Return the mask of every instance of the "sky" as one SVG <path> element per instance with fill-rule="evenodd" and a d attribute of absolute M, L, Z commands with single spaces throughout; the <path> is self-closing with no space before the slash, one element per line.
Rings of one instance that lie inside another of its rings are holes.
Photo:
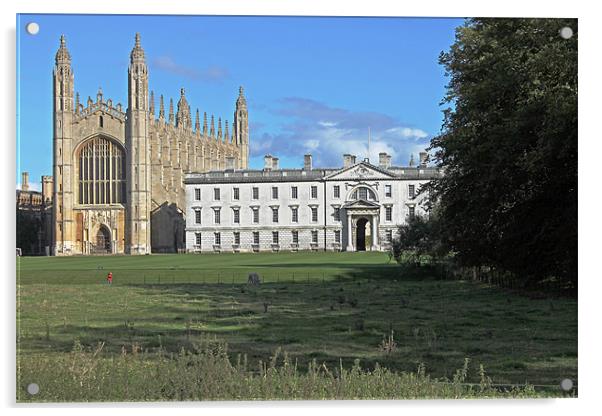
<path fill-rule="evenodd" d="M 268 153 L 280 158 L 280 167 L 300 168 L 303 164 L 303 154 L 312 153 L 315 167 L 342 167 L 342 154 L 351 153 L 377 164 L 379 151 L 390 153 L 394 165 L 407 165 L 412 153 L 416 161 L 418 155 L 440 131 L 443 118 L 441 101 L 448 81 L 438 59 L 440 52 L 448 50 L 454 40 L 455 28 L 464 22 L 460 19 L 426 18 L 396 18 L 197 16 L 67 15 L 21 15 L 17 15 L 17 182 L 21 171 L 29 171 L 31 187 L 39 189 L 40 176 L 52 174 L 52 71 L 61 33 L 65 35 L 72 60 L 75 89 L 83 103 L 101 87 L 105 98 L 127 105 L 127 68 L 135 34 L 139 32 L 149 68 L 149 86 L 157 101 L 160 94 L 164 95 L 167 108 L 170 97 L 176 104 L 183 87 L 193 112 L 197 109 L 231 123 L 239 85 L 244 87 L 249 109 L 250 145 L 250 168 L 263 168 L 263 155 Z M 29 35 L 24 28 L 29 22 L 37 22 L 40 28 L 37 35 Z M 368 155 L 368 130 L 371 138 Z"/>

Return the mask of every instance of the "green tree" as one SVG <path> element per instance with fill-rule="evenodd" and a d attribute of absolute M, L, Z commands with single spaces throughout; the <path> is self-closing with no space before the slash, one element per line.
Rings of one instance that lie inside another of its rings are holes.
<path fill-rule="evenodd" d="M 38 231 L 41 227 L 40 221 L 31 214 L 17 210 L 16 225 L 16 242 L 17 248 L 21 248 L 24 255 L 28 255 L 32 254 L 38 242 Z"/>
<path fill-rule="evenodd" d="M 448 254 L 449 250 L 442 242 L 440 224 L 438 217 L 432 214 L 428 217 L 420 216 L 416 216 L 408 218 L 407 222 L 398 228 L 398 236 L 393 240 L 391 248 L 392 255 L 397 262 L 401 262 L 404 253 L 408 256 L 409 260 L 420 265 L 422 257 L 428 256 L 432 259 L 437 260 Z"/>
<path fill-rule="evenodd" d="M 430 149 L 434 151 L 436 164 L 444 169 L 444 175 L 429 186 L 431 201 L 437 204 L 442 227 L 442 236 L 456 253 L 456 258 L 466 265 L 490 265 L 503 268 L 524 277 L 527 283 L 553 276 L 577 283 L 577 19 L 469 19 L 457 29 L 455 42 L 449 51 L 441 54 L 440 61 L 450 78 L 444 102 L 450 106 L 444 111 L 445 119 L 441 134 L 432 140 Z M 562 27 L 571 27 L 575 34 L 568 40 L 560 36 L 559 32 Z"/>

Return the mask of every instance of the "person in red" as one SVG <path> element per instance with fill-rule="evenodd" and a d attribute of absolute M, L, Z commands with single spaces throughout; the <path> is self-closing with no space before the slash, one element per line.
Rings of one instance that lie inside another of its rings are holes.
<path fill-rule="evenodd" d="M 113 272 L 109 272 L 107 276 L 107 280 L 108 284 L 112 284 L 112 278 L 113 280 L 112 273 Z"/>

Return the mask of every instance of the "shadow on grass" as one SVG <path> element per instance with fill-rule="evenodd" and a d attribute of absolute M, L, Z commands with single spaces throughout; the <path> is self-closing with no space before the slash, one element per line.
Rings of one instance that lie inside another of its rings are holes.
<path fill-rule="evenodd" d="M 91 324 L 51 325 L 48 336 L 33 335 L 22 340 L 30 351 L 70 351 L 76 339 L 89 347 L 104 340 L 106 351 L 119 352 L 122 347 L 137 344 L 148 350 L 159 348 L 175 353 L 184 348 L 188 349 L 202 337 L 213 337 L 228 342 L 232 354 L 246 354 L 252 364 L 267 359 L 277 347 L 282 347 L 298 360 L 301 369 L 312 359 L 332 365 L 350 366 L 357 357 L 364 367 L 373 368 L 377 362 L 394 370 L 414 371 L 419 363 L 425 363 L 436 377 L 451 377 L 467 356 L 473 358 L 476 366 L 482 362 L 497 382 L 555 382 L 561 373 L 576 380 L 576 304 L 562 301 L 552 309 L 548 301 L 535 301 L 505 293 L 494 288 L 454 281 L 441 281 L 432 268 L 394 265 L 353 265 L 347 268 L 337 263 L 344 271 L 325 281 L 310 276 L 310 281 L 267 282 L 255 287 L 244 283 L 124 284 L 111 287 L 111 297 L 127 290 L 133 306 L 124 311 L 116 301 L 95 299 L 88 314 Z M 388 354 L 381 344 L 392 332 L 395 345 Z M 323 267 L 333 267 L 333 263 L 322 263 Z M 300 268 L 301 264 L 292 264 L 290 268 Z"/>

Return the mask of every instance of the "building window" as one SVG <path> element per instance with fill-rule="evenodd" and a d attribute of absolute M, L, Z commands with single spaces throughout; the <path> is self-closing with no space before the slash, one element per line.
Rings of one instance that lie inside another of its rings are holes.
<path fill-rule="evenodd" d="M 318 231 L 316 230 L 312 230 L 311 233 L 311 240 L 312 244 L 317 244 L 318 242 Z"/>
<path fill-rule="evenodd" d="M 201 199 L 201 189 L 199 188 L 195 188 L 195 199 L 196 201 L 200 201 Z"/>
<path fill-rule="evenodd" d="M 291 208 L 292 216 L 292 222 L 294 223 L 298 223 L 298 209 L 297 207 L 293 207 Z"/>
<path fill-rule="evenodd" d="M 385 220 L 388 221 L 392 221 L 392 208 L 391 206 L 387 206 L 386 208 L 385 206 Z"/>
<path fill-rule="evenodd" d="M 336 230 L 334 231 L 335 243 L 340 243 L 341 241 L 341 232 L 340 230 Z"/>
<path fill-rule="evenodd" d="M 215 232 L 214 235 L 214 244 L 217 245 L 221 245 L 221 233 L 219 232 Z"/>
<path fill-rule="evenodd" d="M 410 199 L 415 197 L 415 185 L 408 185 L 408 190 Z"/>
<path fill-rule="evenodd" d="M 391 243 L 392 241 L 392 230 L 386 230 L 386 234 L 385 237 L 387 242 Z"/>
<path fill-rule="evenodd" d="M 198 232 L 196 233 L 195 234 L 196 245 L 198 246 L 201 246 L 202 242 L 201 234 L 202 233 Z"/>
<path fill-rule="evenodd" d="M 233 235 L 234 245 L 240 245 L 240 232 L 234 232 Z"/>
<path fill-rule="evenodd" d="M 220 189 L 218 188 L 214 188 L 214 200 L 219 201 L 220 199 Z"/>
<path fill-rule="evenodd" d="M 256 200 L 259 199 L 259 188 L 257 187 L 253 187 L 252 190 L 252 199 Z"/>
<path fill-rule="evenodd" d="M 361 187 L 352 192 L 351 198 L 353 200 L 359 200 L 357 199 L 366 200 L 376 200 L 376 196 L 372 190 L 367 188 L 368 187 Z"/>
<path fill-rule="evenodd" d="M 272 187 L 272 199 L 278 199 L 278 187 Z"/>
<path fill-rule="evenodd" d="M 277 207 L 272 207 L 272 219 L 274 223 L 278 223 L 279 219 L 279 208 Z"/>
<path fill-rule="evenodd" d="M 340 198 L 340 187 L 339 185 L 335 185 L 333 189 L 334 191 L 334 198 Z"/>
<path fill-rule="evenodd" d="M 338 222 L 339 220 L 340 222 L 340 207 L 334 207 L 334 220 Z"/>
<path fill-rule="evenodd" d="M 314 222 L 318 222 L 318 208 L 316 207 L 311 207 L 311 221 Z"/>
<path fill-rule="evenodd" d="M 201 209 L 199 208 L 200 209 L 195 209 L 195 223 L 197 224 L 201 224 Z"/>
<path fill-rule="evenodd" d="M 314 199 L 318 198 L 318 187 L 316 186 L 311 186 L 311 198 Z"/>
<path fill-rule="evenodd" d="M 216 224 L 220 224 L 221 220 L 221 211 L 218 207 L 217 209 L 214 209 L 214 223 Z"/>
<path fill-rule="evenodd" d="M 239 200 L 240 198 L 240 194 L 239 189 L 240 188 L 236 187 L 234 188 L 233 189 L 233 199 L 235 200 Z"/>
<path fill-rule="evenodd" d="M 293 199 L 297 199 L 298 197 L 298 187 L 296 186 L 292 186 L 291 189 L 291 198 Z"/>
<path fill-rule="evenodd" d="M 240 223 L 240 210 L 238 209 L 233 209 L 233 223 L 238 224 Z"/>
<path fill-rule="evenodd" d="M 279 244 L 279 232 L 277 231 L 273 231 L 272 234 L 272 243 L 275 244 Z"/>
<path fill-rule="evenodd" d="M 253 210 L 253 223 L 259 223 L 259 208 L 255 207 L 257 208 L 252 208 Z"/>
<path fill-rule="evenodd" d="M 366 188 L 360 188 L 358 193 L 359 199 L 366 200 L 368 199 L 368 189 Z"/>
<path fill-rule="evenodd" d="M 409 217 L 412 218 L 415 216 L 415 208 L 414 206 L 410 206 L 409 209 Z"/>
<path fill-rule="evenodd" d="M 255 245 L 259 245 L 259 232 L 253 232 L 253 244 Z"/>
<path fill-rule="evenodd" d="M 292 231 L 291 236 L 292 234 L 292 243 L 294 244 L 298 244 L 299 240 L 298 235 L 298 231 Z"/>
<path fill-rule="evenodd" d="M 104 204 L 125 203 L 126 199 L 125 183 L 126 161 L 125 154 L 120 145 L 102 137 L 97 137 L 87 141 L 81 148 L 79 154 L 78 200 L 80 204 Z M 59 166 L 59 177 L 62 173 L 62 167 Z M 62 190 L 61 183 L 58 191 Z"/>
<path fill-rule="evenodd" d="M 392 186 L 390 185 L 385 185 L 385 197 L 391 197 L 392 195 Z"/>

